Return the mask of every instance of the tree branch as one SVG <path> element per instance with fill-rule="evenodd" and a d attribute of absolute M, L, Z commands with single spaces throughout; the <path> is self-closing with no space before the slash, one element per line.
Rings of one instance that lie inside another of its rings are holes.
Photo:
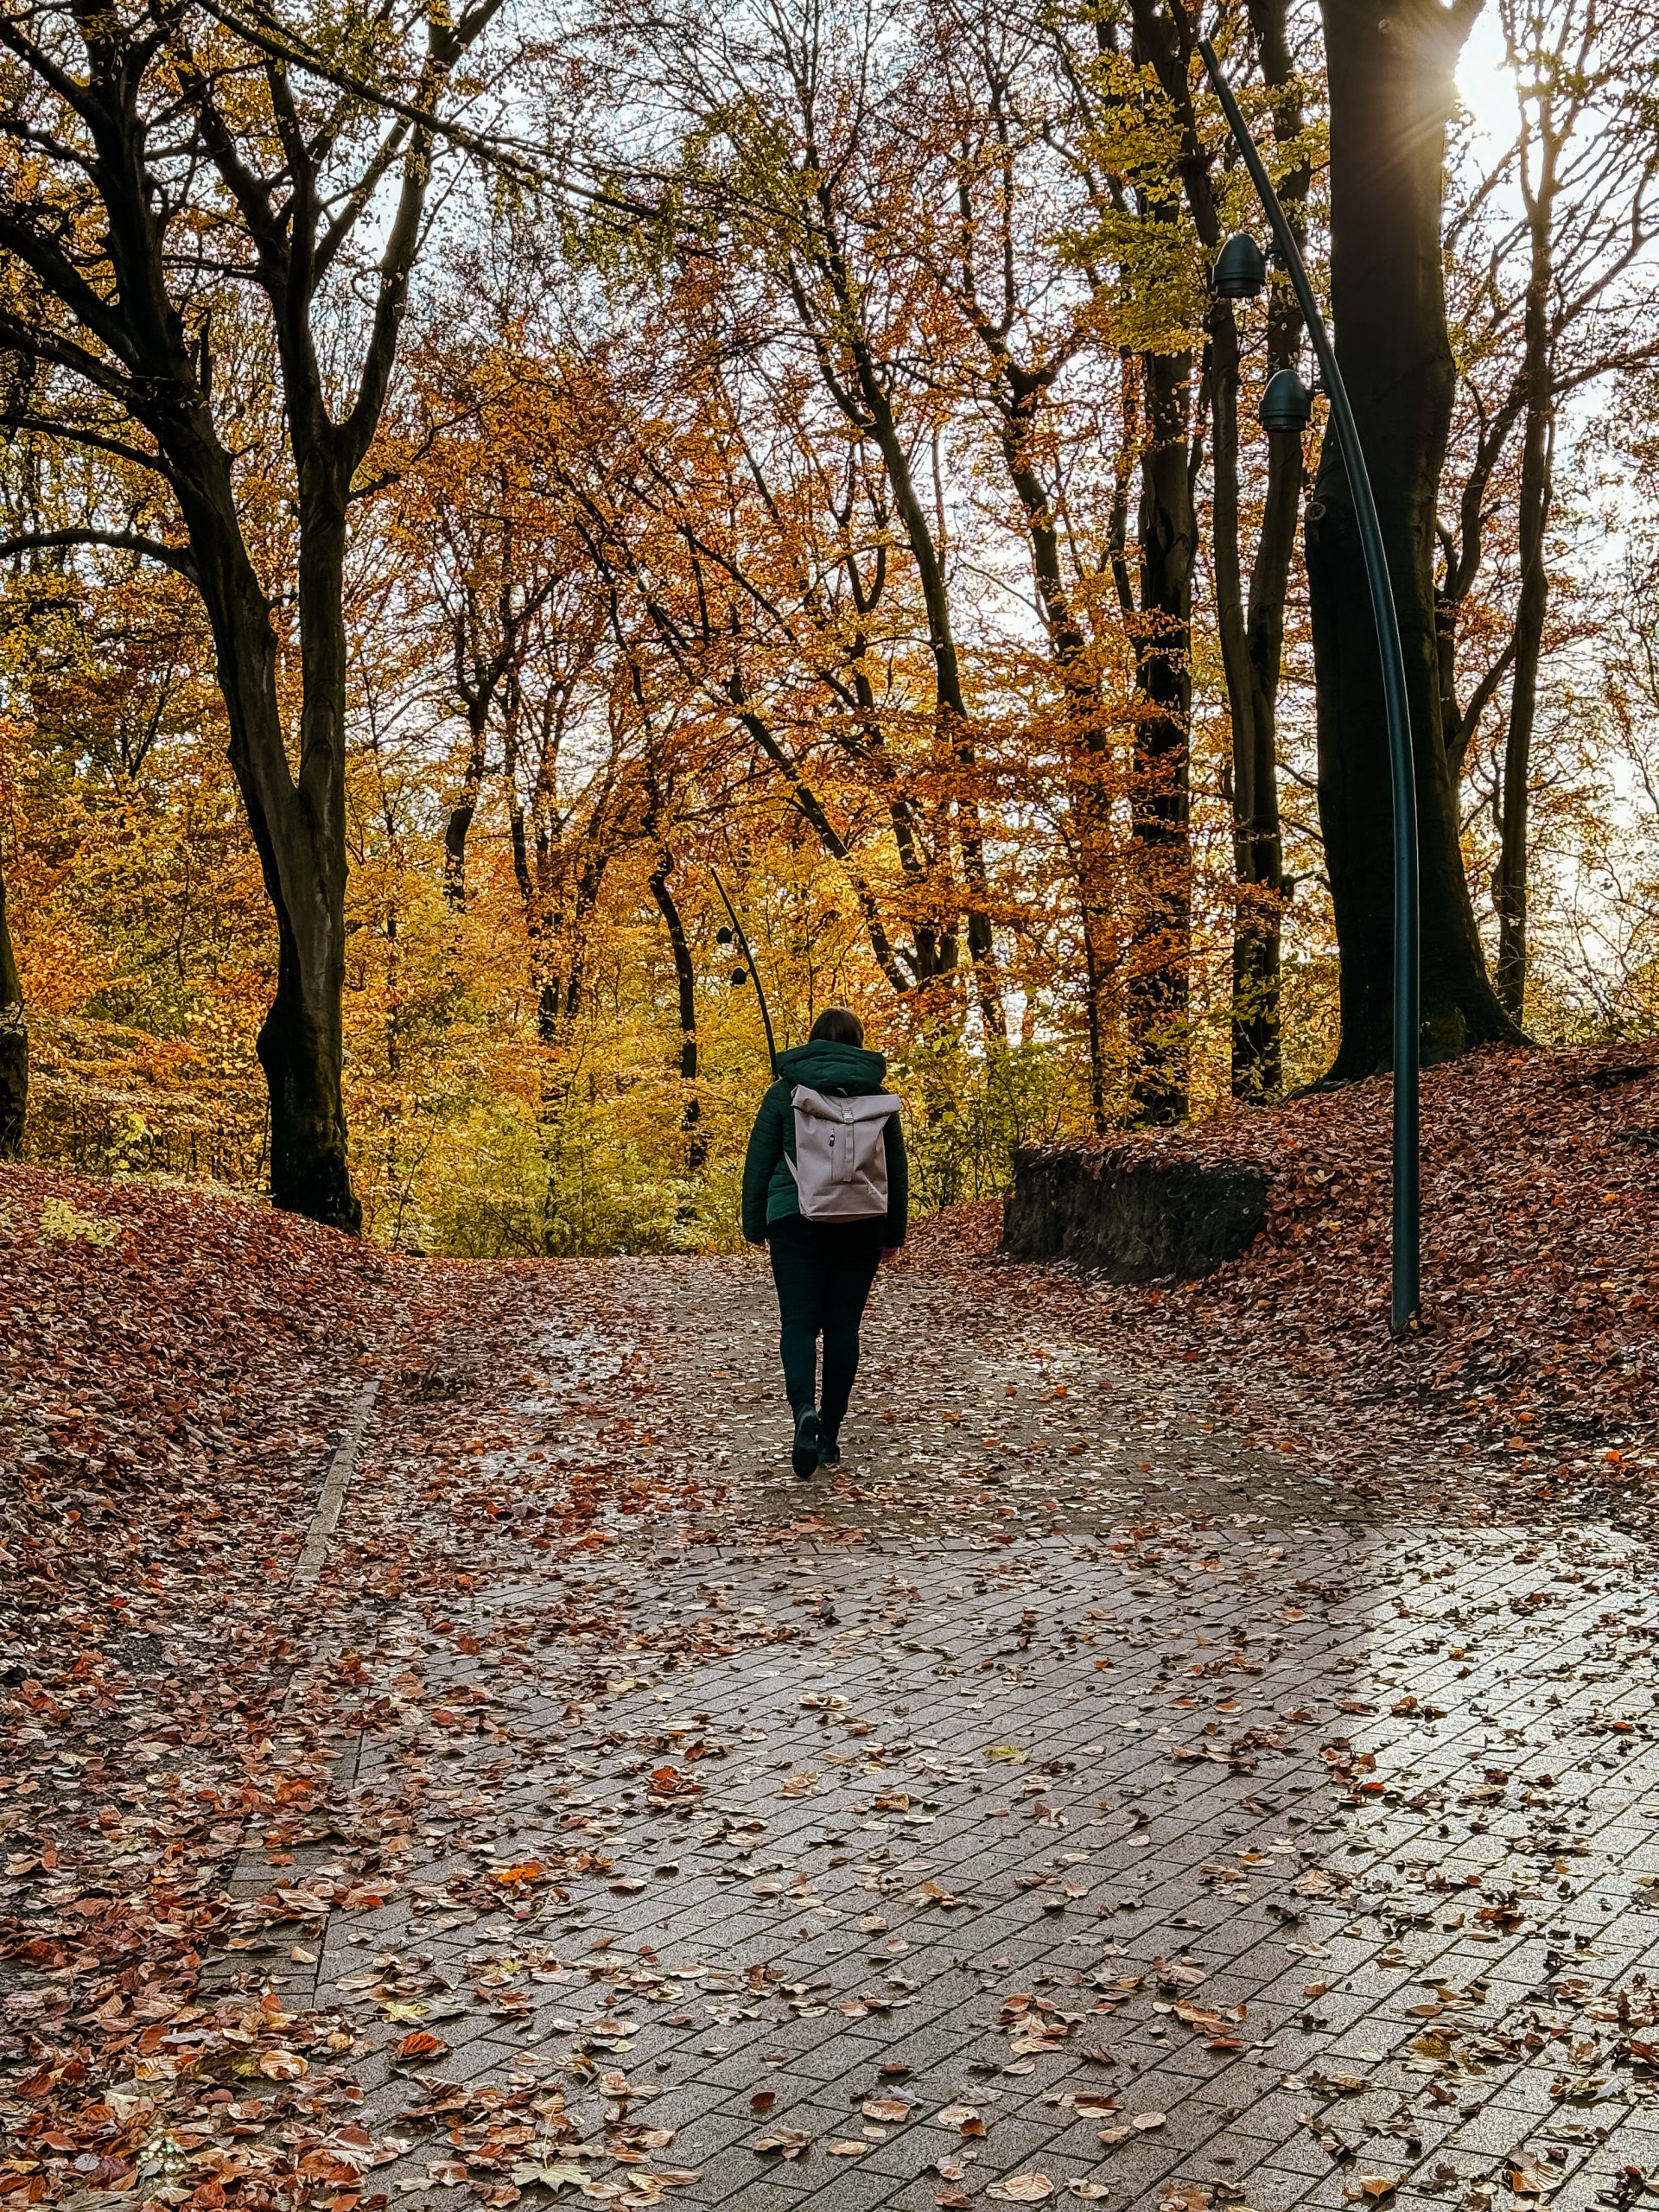
<path fill-rule="evenodd" d="M 81 378 L 115 401 L 126 412 L 136 412 L 134 387 L 124 375 L 104 364 L 96 355 L 61 334 L 45 331 L 3 308 L 0 308 L 0 343 L 28 359 L 48 363 Z M 3 219 L 0 218 L 0 250 L 6 245 Z"/>
<path fill-rule="evenodd" d="M 22 35 L 10 11 L 0 16 L 0 46 L 12 53 L 28 71 L 38 77 L 74 113 L 91 126 L 98 118 L 99 111 L 89 91 L 50 59 L 44 50 Z"/>
<path fill-rule="evenodd" d="M 172 480 L 166 461 L 110 434 L 51 416 L 14 413 L 0 410 L 0 423 L 10 431 L 30 431 L 91 447 Z"/>
<path fill-rule="evenodd" d="M 10 251 L 130 372 L 137 372 L 138 366 L 130 336 L 116 313 L 58 245 L 29 223 L 8 213 L 0 214 L 0 250 Z M 19 348 L 33 356 L 41 350 L 37 335 Z M 8 315 L 20 330 L 28 331 L 30 327 Z"/>
<path fill-rule="evenodd" d="M 194 585 L 199 585 L 199 571 L 188 551 L 135 532 L 75 528 L 42 533 L 29 533 L 0 540 L 0 559 L 10 559 L 24 552 L 83 546 L 96 546 L 133 552 L 169 568 Z"/>

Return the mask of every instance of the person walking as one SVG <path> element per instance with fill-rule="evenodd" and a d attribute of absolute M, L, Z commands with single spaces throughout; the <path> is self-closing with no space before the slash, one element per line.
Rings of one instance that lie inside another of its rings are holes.
<path fill-rule="evenodd" d="M 839 1433 L 857 1370 L 860 1324 L 878 1266 L 903 1245 L 907 1226 L 908 1169 L 896 1097 L 883 1090 L 887 1061 L 864 1046 L 862 1024 L 851 1011 L 836 1007 L 817 1016 L 807 1043 L 777 1055 L 774 1080 L 763 1095 L 748 1144 L 742 1185 L 742 1231 L 748 1243 L 767 1245 L 779 1308 L 781 1361 L 794 1427 L 791 1463 L 802 1480 L 840 1461 Z M 819 1339 L 823 1347 L 821 1394 L 818 1374 Z"/>

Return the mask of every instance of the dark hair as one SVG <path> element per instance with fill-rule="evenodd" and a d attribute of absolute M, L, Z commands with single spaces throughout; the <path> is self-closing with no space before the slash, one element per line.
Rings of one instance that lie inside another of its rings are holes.
<path fill-rule="evenodd" d="M 820 1014 L 813 1024 L 810 1035 L 811 1041 L 826 1041 L 854 1046 L 862 1046 L 864 1035 L 861 1021 L 850 1010 L 842 1007 L 829 1007 Z"/>

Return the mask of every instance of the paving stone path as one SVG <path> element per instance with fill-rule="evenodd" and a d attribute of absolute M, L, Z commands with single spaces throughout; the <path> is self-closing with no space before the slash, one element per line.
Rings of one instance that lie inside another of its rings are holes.
<path fill-rule="evenodd" d="M 1418 1449 L 1378 1473 L 1357 1436 L 1320 1458 L 1241 1418 L 1224 1380 L 1072 1333 L 1066 1293 L 993 1268 L 972 1287 L 907 1271 L 884 1278 L 842 1478 L 798 1485 L 782 1462 L 769 1298 L 753 1263 L 642 1261 L 573 1272 L 436 1274 L 391 1359 L 322 1574 L 333 1626 L 294 1685 L 295 1745 L 324 1714 L 334 1762 L 335 1821 L 252 1840 L 238 1878 L 248 1931 L 224 1967 L 274 1971 L 293 2002 L 342 2007 L 391 2205 L 586 2199 L 827 2212 L 1083 2199 L 1127 2208 L 1620 2206 L 1659 2199 L 1659 1904 L 1651 1551 L 1637 1526 L 1527 1519 Z M 542 1507 L 588 1484 L 594 1503 L 581 1541 L 545 1540 Z M 596 1472 L 622 1459 L 638 1484 L 618 1494 Z"/>

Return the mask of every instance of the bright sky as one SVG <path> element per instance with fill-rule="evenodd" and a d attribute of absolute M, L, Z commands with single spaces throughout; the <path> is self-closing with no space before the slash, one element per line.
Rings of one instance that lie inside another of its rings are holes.
<path fill-rule="evenodd" d="M 1484 8 L 1464 48 L 1457 74 L 1459 91 L 1487 149 L 1493 149 L 1513 137 L 1516 120 L 1514 81 L 1505 64 L 1504 41 L 1495 8 Z"/>

